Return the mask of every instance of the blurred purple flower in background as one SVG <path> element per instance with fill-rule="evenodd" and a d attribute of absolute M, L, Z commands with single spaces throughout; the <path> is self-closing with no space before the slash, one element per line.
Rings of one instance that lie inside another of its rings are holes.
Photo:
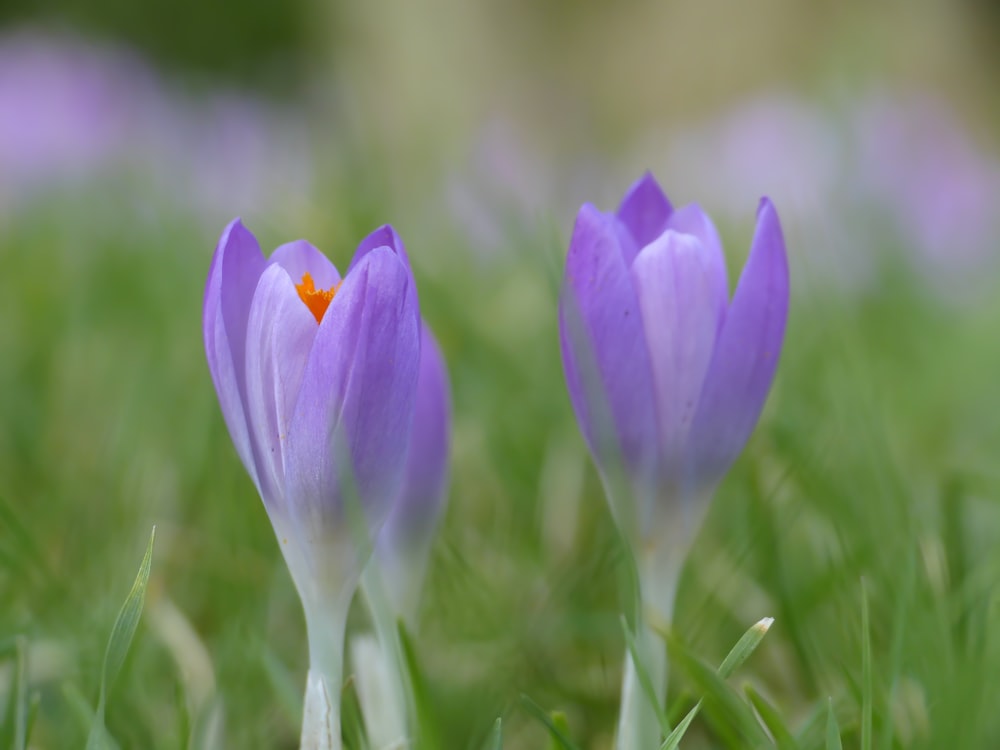
<path fill-rule="evenodd" d="M 672 140 L 665 163 L 666 174 L 675 174 L 684 184 L 690 198 L 716 206 L 728 220 L 739 221 L 752 217 L 752 209 L 761 195 L 766 194 L 781 204 L 787 220 L 790 214 L 806 222 L 826 221 L 830 198 L 836 191 L 842 174 L 843 149 L 836 128 L 819 108 L 791 95 L 767 94 L 740 102 L 716 118 L 681 131 Z"/>
<path fill-rule="evenodd" d="M 96 47 L 72 36 L 56 36 L 28 30 L 0 34 L 0 196 L 19 196 L 24 190 L 37 188 L 45 183 L 85 178 L 122 156 L 135 129 L 140 127 L 135 115 L 154 97 L 151 75 L 141 61 L 118 50 Z"/>
<path fill-rule="evenodd" d="M 967 282 L 980 272 L 994 267 L 1000 253 L 1000 159 L 980 149 L 946 103 L 927 95 L 885 95 L 868 98 L 857 109 L 854 120 L 859 186 L 870 206 L 890 218 L 906 256 L 916 264 L 916 268 L 937 285 Z"/>
<path fill-rule="evenodd" d="M 209 368 L 232 440 L 266 507 L 305 610 L 311 662 L 306 695 L 302 747 L 339 747 L 339 711 L 344 635 L 348 607 L 359 580 L 365 554 L 400 491 L 415 408 L 420 357 L 420 320 L 416 289 L 402 242 L 390 226 L 377 230 L 360 244 L 345 278 L 315 247 L 302 240 L 281 246 L 266 260 L 254 238 L 237 219 L 225 229 L 213 259 L 205 294 L 203 328 Z M 334 746 L 315 742 L 316 737 L 335 737 Z"/>
<path fill-rule="evenodd" d="M 128 197 L 154 205 L 171 205 L 215 223 L 231 215 L 300 210 L 311 192 L 313 180 L 308 133 L 303 120 L 290 107 L 279 110 L 252 96 L 222 91 L 186 96 L 177 84 L 168 84 L 137 56 L 121 48 L 96 44 L 74 36 L 22 29 L 0 35 L 0 210 L 14 208 L 49 190 L 76 190 L 112 175 L 129 175 Z"/>

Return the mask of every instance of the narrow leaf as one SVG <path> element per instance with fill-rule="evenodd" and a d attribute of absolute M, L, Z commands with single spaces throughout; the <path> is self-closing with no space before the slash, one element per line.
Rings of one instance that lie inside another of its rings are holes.
<path fill-rule="evenodd" d="M 864 578 L 861 582 L 862 604 L 862 704 L 861 735 L 861 750 L 872 750 L 873 694 L 872 662 L 870 624 L 870 619 L 867 592 Z"/>
<path fill-rule="evenodd" d="M 681 740 L 698 713 L 702 703 L 700 700 L 687 714 L 675 728 L 666 738 L 664 742 L 660 747 L 660 750 L 676 750 Z"/>
<path fill-rule="evenodd" d="M 744 692 L 760 718 L 774 739 L 778 750 L 796 750 L 797 744 L 792 734 L 785 724 L 779 713 L 771 703 L 766 700 L 751 684 L 744 687 Z"/>
<path fill-rule="evenodd" d="M 743 664 L 756 649 L 774 622 L 774 618 L 766 617 L 757 622 L 747 630 L 726 656 L 719 668 L 717 673 L 720 678 L 725 679 L 730 676 L 737 668 Z M 702 707 L 703 700 L 699 700 L 672 732 L 668 733 L 664 742 L 659 750 L 675 750 L 692 722 Z"/>
<path fill-rule="evenodd" d="M 774 622 L 774 618 L 766 617 L 756 623 L 747 630 L 727 655 L 718 669 L 718 675 L 723 679 L 727 679 L 747 660 L 760 644 Z"/>
<path fill-rule="evenodd" d="M 87 750 L 101 750 L 108 747 L 108 734 L 105 728 L 105 719 L 106 697 L 125 659 L 138 626 L 144 603 L 144 597 L 150 574 L 155 534 L 154 525 L 144 556 L 132 587 L 116 618 L 106 649 L 102 670 L 98 704 L 86 746 Z"/>
<path fill-rule="evenodd" d="M 553 721 L 549 714 L 524 693 L 520 697 L 521 703 L 527 712 L 543 724 L 548 730 L 552 738 L 558 742 L 562 750 L 580 750 Z"/>
<path fill-rule="evenodd" d="M 487 744 L 487 750 L 502 750 L 503 745 L 502 720 L 499 716 L 495 721 L 491 736 Z"/>
<path fill-rule="evenodd" d="M 23 750 L 27 743 L 28 721 L 27 674 L 26 664 L 27 660 L 27 650 L 26 639 L 22 636 L 13 638 L 14 672 L 7 703 L 4 721 L 0 728 L 0 747 L 8 747 L 14 750 Z"/>
<path fill-rule="evenodd" d="M 713 723 L 719 731 L 724 731 L 725 727 L 734 727 L 746 742 L 755 747 L 768 744 L 766 735 L 750 708 L 724 681 L 718 673 L 692 654 L 676 636 L 671 635 L 668 639 L 668 647 L 672 662 L 679 666 L 705 695 L 703 707 L 716 719 Z"/>
<path fill-rule="evenodd" d="M 829 697 L 828 704 L 826 731 L 826 741 L 825 746 L 826 750 L 843 750 L 839 727 L 833 706 L 833 700 Z"/>

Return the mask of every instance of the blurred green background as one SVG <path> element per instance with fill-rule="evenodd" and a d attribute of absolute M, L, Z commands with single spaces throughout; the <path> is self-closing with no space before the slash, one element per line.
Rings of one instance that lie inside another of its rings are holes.
<path fill-rule="evenodd" d="M 750 624 L 767 615 L 777 619 L 763 646 L 729 684 L 751 683 L 778 707 L 799 748 L 823 747 L 827 699 L 832 698 L 846 747 L 858 747 L 863 697 L 872 698 L 876 748 L 1000 747 L 1000 621 L 996 585 L 1000 578 L 1000 340 L 1000 13 L 996 2 L 546 2 L 262 2 L 6 0 L 0 4 L 0 665 L 0 716 L 14 684 L 14 638 L 25 638 L 30 689 L 39 699 L 31 747 L 83 747 L 108 635 L 155 523 L 157 539 L 143 625 L 108 702 L 108 728 L 122 748 L 295 748 L 306 659 L 302 612 L 263 508 L 230 443 L 205 364 L 200 324 L 203 287 L 215 242 L 228 219 L 240 214 L 265 249 L 305 236 L 344 268 L 361 237 L 391 221 L 408 244 L 424 314 L 443 346 L 454 388 L 453 482 L 413 642 L 429 698 L 428 723 L 441 748 L 481 748 L 501 715 L 507 748 L 547 748 L 547 733 L 519 697 L 562 712 L 580 748 L 610 747 L 624 645 L 619 619 L 621 562 L 602 494 L 565 394 L 557 341 L 556 304 L 566 241 L 581 201 L 610 210 L 630 182 L 651 167 L 677 205 L 696 199 L 720 226 L 734 279 L 747 250 L 758 196 L 773 196 L 789 237 L 794 296 L 783 360 L 761 425 L 717 496 L 684 570 L 675 628 L 694 653 L 715 665 Z M 721 707 L 697 720 L 683 747 L 745 747 L 737 722 Z M 872 690 L 862 681 L 862 579 L 871 609 Z M 689 673 L 673 671 L 670 696 L 685 709 L 699 694 Z M 358 606 L 351 631 L 369 627 Z"/>

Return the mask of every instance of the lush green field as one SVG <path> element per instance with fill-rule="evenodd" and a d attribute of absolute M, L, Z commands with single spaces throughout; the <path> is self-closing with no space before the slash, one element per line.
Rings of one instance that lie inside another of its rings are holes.
<path fill-rule="evenodd" d="M 32 748 L 82 748 L 89 729 L 107 640 L 155 523 L 156 542 L 143 619 L 122 670 L 108 694 L 107 727 L 122 748 L 296 747 L 306 663 L 303 615 L 260 500 L 230 444 L 205 362 L 200 325 L 202 292 L 218 228 L 175 213 L 133 210 L 128 192 L 114 185 L 32 203 L 0 225 L 0 683 L 9 723 L 22 708 L 13 692 L 18 647 L 27 659 L 27 705 L 35 706 Z M 995 592 L 1000 576 L 1000 391 L 1000 303 L 939 298 L 900 263 L 887 262 L 876 284 L 864 291 L 833 291 L 795 277 L 786 345 L 768 406 L 747 449 L 720 489 L 685 566 L 675 622 L 682 649 L 715 666 L 749 625 L 768 615 L 776 622 L 760 647 L 695 721 L 682 747 L 749 747 L 735 703 L 749 684 L 774 705 L 790 735 L 773 732 L 778 748 L 825 748 L 830 698 L 845 747 L 860 747 L 869 707 L 874 748 L 1000 746 L 1000 619 Z M 555 313 L 565 237 L 512 227 L 506 248 L 485 258 L 446 226 L 433 232 L 405 217 L 397 222 L 417 273 L 423 314 L 437 333 L 449 365 L 454 393 L 453 478 L 446 518 L 435 546 L 413 652 L 419 668 L 428 747 L 484 748 L 501 716 L 505 748 L 546 748 L 548 733 L 525 700 L 565 714 L 569 735 L 580 748 L 608 748 L 614 727 L 624 643 L 620 620 L 622 561 L 602 492 L 564 391 Z M 373 225 L 396 218 L 375 198 L 354 206 L 349 190 L 325 197 L 337 210 L 303 228 L 278 220 L 255 227 L 265 249 L 304 233 L 342 265 Z M 675 722 L 705 690 L 683 654 L 671 666 L 670 698 Z M 733 278 L 750 234 L 724 227 Z M 349 632 L 369 628 L 364 608 L 356 606 Z M 872 236 L 871 254 L 890 250 Z"/>

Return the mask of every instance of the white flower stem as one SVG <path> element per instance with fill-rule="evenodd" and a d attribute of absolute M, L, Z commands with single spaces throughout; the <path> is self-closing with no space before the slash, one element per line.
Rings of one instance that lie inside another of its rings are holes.
<path fill-rule="evenodd" d="M 310 661 L 305 694 L 302 730 L 300 745 L 302 750 L 342 750 L 340 707 L 343 676 L 343 650 L 347 607 L 321 607 L 311 612 L 307 610 L 307 625 Z"/>
<path fill-rule="evenodd" d="M 354 652 L 356 657 L 354 665 L 361 688 L 362 707 L 371 743 L 374 749 L 410 747 L 410 720 L 414 712 L 403 651 L 398 629 L 396 611 L 387 598 L 377 559 L 371 559 L 362 576 L 362 587 L 372 618 L 378 642 L 357 641 Z"/>
<path fill-rule="evenodd" d="M 671 622 L 677 581 L 683 557 L 682 551 L 666 539 L 660 538 L 643 547 L 638 562 L 642 610 L 637 624 L 636 647 L 643 668 L 652 684 L 657 706 L 665 708 L 668 666 L 664 640 L 649 625 L 654 622 L 661 627 L 668 627 Z M 659 747 L 662 734 L 655 709 L 640 681 L 631 653 L 627 651 L 624 671 L 618 729 L 615 750 L 644 750 Z"/>

